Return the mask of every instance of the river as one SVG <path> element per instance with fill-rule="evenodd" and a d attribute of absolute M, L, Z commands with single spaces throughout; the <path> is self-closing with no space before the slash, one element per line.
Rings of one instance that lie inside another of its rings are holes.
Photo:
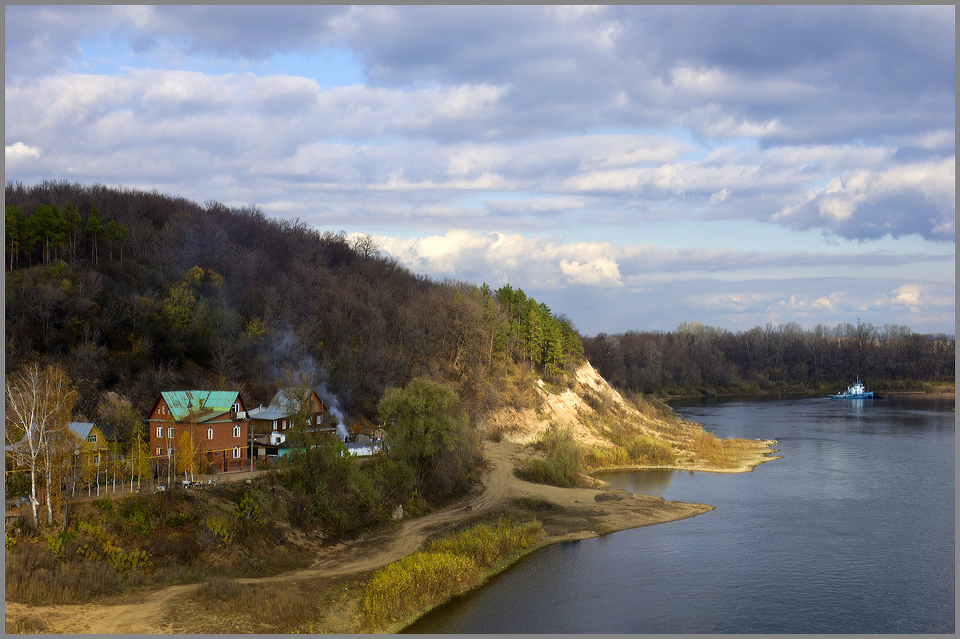
<path fill-rule="evenodd" d="M 448 602 L 406 630 L 415 633 L 955 633 L 955 413 L 953 400 L 870 400 L 782 399 L 762 401 L 719 401 L 678 404 L 675 410 L 720 436 L 776 439 L 783 458 L 762 464 L 750 473 L 735 474 L 649 471 L 602 475 L 615 487 L 674 500 L 708 503 L 716 510 L 690 519 L 624 531 L 589 540 L 553 545 L 528 556 L 478 590 Z"/>

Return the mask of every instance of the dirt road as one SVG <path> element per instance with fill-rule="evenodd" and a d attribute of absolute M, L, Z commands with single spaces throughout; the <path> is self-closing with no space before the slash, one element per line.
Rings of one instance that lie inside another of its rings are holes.
<path fill-rule="evenodd" d="M 484 442 L 484 451 L 489 463 L 480 495 L 418 518 L 404 521 L 393 530 L 374 539 L 348 542 L 323 549 L 309 568 L 264 578 L 238 579 L 242 583 L 297 581 L 347 576 L 374 570 L 415 551 L 433 534 L 464 518 L 498 511 L 516 497 L 536 497 L 554 505 L 561 514 L 553 516 L 546 528 L 549 542 L 571 539 L 581 539 L 617 530 L 686 518 L 711 510 L 711 506 L 673 502 L 616 491 L 615 499 L 596 501 L 598 490 L 559 488 L 524 482 L 512 474 L 521 446 L 504 441 L 498 443 Z M 10 602 L 6 603 L 6 619 L 31 618 L 41 621 L 46 632 L 76 634 L 141 634 L 174 632 L 166 618 L 169 610 L 175 603 L 195 590 L 197 585 L 191 584 L 127 593 L 109 604 L 103 603 L 35 607 Z"/>

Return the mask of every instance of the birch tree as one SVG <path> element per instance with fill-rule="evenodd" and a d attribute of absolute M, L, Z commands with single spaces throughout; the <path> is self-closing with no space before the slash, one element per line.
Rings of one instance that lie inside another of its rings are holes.
<path fill-rule="evenodd" d="M 56 459 L 56 449 L 63 441 L 77 396 L 66 373 L 58 366 L 48 366 L 43 370 L 37 362 L 25 367 L 20 373 L 5 378 L 5 435 L 15 460 L 29 470 L 31 477 L 31 502 L 34 523 L 38 523 L 38 481 L 40 473 L 46 468 L 46 478 L 48 523 L 52 524 L 53 519 L 51 495 L 58 488 L 53 485 L 53 469 Z"/>

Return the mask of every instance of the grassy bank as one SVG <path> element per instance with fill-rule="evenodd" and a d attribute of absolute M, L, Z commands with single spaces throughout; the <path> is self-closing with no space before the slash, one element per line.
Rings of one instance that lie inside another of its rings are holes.
<path fill-rule="evenodd" d="M 502 517 L 494 523 L 483 523 L 440 538 L 432 542 L 425 548 L 388 565 L 375 573 L 367 583 L 362 600 L 362 624 L 369 630 L 382 630 L 404 626 L 426 610 L 450 598 L 474 588 L 486 578 L 489 572 L 501 569 L 525 551 L 535 546 L 544 533 L 538 520 L 516 522 Z"/>

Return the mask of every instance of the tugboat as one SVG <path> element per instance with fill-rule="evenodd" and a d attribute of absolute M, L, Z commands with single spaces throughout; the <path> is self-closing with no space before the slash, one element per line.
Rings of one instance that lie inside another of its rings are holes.
<path fill-rule="evenodd" d="M 852 386 L 848 387 L 844 392 L 837 394 L 827 396 L 833 399 L 865 399 L 874 397 L 874 391 L 867 391 L 857 375 L 856 383 Z"/>

